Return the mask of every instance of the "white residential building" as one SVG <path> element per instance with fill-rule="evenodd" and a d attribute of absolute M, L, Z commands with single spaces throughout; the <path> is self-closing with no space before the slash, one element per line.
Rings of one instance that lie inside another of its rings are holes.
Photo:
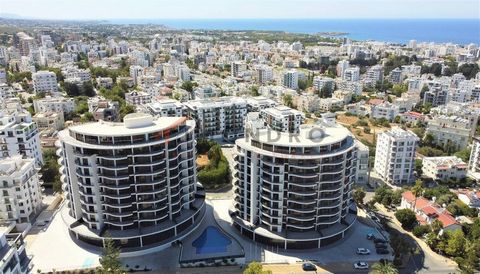
<path fill-rule="evenodd" d="M 126 94 L 125 95 L 125 100 L 126 102 L 135 106 L 147 104 L 152 102 L 152 95 L 146 92 L 140 91 L 132 91 Z"/>
<path fill-rule="evenodd" d="M 432 179 L 440 181 L 459 180 L 466 177 L 467 173 L 467 164 L 459 158 L 455 156 L 446 156 L 444 157 L 424 157 L 422 161 L 422 167 L 423 175 Z"/>
<path fill-rule="evenodd" d="M 283 86 L 294 90 L 298 89 L 298 78 L 299 76 L 297 70 L 292 69 L 292 70 L 285 71 L 283 74 L 282 80 L 282 84 Z"/>
<path fill-rule="evenodd" d="M 367 70 L 366 75 L 366 79 L 373 82 L 374 85 L 377 82 L 383 82 L 384 70 L 382 65 L 374 65 Z"/>
<path fill-rule="evenodd" d="M 53 97 L 47 96 L 44 98 L 38 99 L 34 99 L 33 104 L 35 112 L 56 112 L 71 113 L 75 111 L 75 102 L 74 98 L 57 97 Z"/>
<path fill-rule="evenodd" d="M 109 89 L 113 87 L 113 79 L 109 77 L 97 77 L 96 80 L 98 87 L 100 88 L 104 87 L 103 88 Z"/>
<path fill-rule="evenodd" d="M 315 95 L 301 95 L 297 97 L 296 98 L 296 105 L 298 110 L 309 112 L 314 112 L 318 110 L 321 98 Z"/>
<path fill-rule="evenodd" d="M 349 82 L 356 82 L 360 80 L 360 67 L 356 66 L 355 67 L 351 67 L 346 69 L 343 73 L 343 75 L 342 79 Z"/>
<path fill-rule="evenodd" d="M 60 130 L 64 128 L 64 115 L 62 111 L 58 112 L 40 112 L 35 114 L 32 119 L 37 125 L 39 130 L 41 131 L 46 130 L 54 130 L 52 131 Z"/>
<path fill-rule="evenodd" d="M 9 105 L 4 109 L 0 111 L 0 158 L 18 155 L 22 155 L 30 158 L 34 158 L 38 167 L 43 164 L 43 158 L 40 146 L 39 131 L 35 122 L 33 122 L 30 113 L 22 108 L 19 103 Z"/>
<path fill-rule="evenodd" d="M 133 79 L 134 85 L 137 85 L 139 80 L 139 77 L 144 75 L 144 68 L 141 66 L 130 66 L 130 77 Z"/>
<path fill-rule="evenodd" d="M 213 86 L 209 85 L 201 87 L 199 87 L 194 90 L 194 93 L 195 99 L 206 99 L 216 97 L 220 97 L 221 93 L 219 89 Z"/>
<path fill-rule="evenodd" d="M 35 165 L 35 160 L 30 158 L 24 159 L 19 155 L 6 158 L 0 160 L 0 182 L 2 182 L 0 186 L 0 221 L 12 221 L 18 224 L 25 224 L 33 221 L 42 206 L 41 189 L 42 182 L 39 179 L 38 171 Z"/>
<path fill-rule="evenodd" d="M 29 262 L 31 259 L 27 256 L 25 247 L 26 245 L 23 238 L 22 233 L 6 233 L 2 231 L 0 234 L 0 250 L 2 250 L 0 257 L 0 272 L 7 274 L 25 274 L 29 273 Z"/>
<path fill-rule="evenodd" d="M 357 160 L 356 177 L 355 182 L 358 184 L 364 184 L 368 183 L 369 177 L 369 147 L 357 140 L 355 140 L 355 144 L 357 148 Z"/>
<path fill-rule="evenodd" d="M 53 92 L 57 92 L 58 90 L 57 78 L 55 73 L 54 72 L 46 71 L 39 71 L 37 72 L 32 74 L 33 85 L 35 93 Z"/>
<path fill-rule="evenodd" d="M 62 180 L 67 202 L 59 213 L 72 235 L 79 240 L 102 247 L 104 243 L 104 236 L 108 235 L 123 248 L 146 248 L 157 247 L 160 243 L 168 245 L 182 236 L 188 235 L 202 219 L 205 212 L 204 193 L 196 178 L 196 156 L 194 130 L 195 122 L 184 117 L 167 117 L 153 118 L 150 114 L 134 113 L 125 116 L 123 123 L 101 122 L 72 126 L 60 132 L 57 153 L 60 157 Z"/>
<path fill-rule="evenodd" d="M 182 66 L 178 66 L 176 69 L 176 73 L 179 80 L 186 82 L 191 80 L 191 75 L 190 70 L 187 66 L 183 65 Z"/>
<path fill-rule="evenodd" d="M 231 63 L 231 76 L 237 78 L 242 77 L 244 73 L 247 69 L 247 66 L 245 62 L 243 61 L 236 61 Z"/>
<path fill-rule="evenodd" d="M 394 84 L 401 84 L 403 80 L 403 74 L 402 69 L 397 67 L 390 72 L 389 77 L 389 81 Z"/>
<path fill-rule="evenodd" d="M 265 65 L 259 65 L 255 67 L 255 78 L 258 84 L 265 84 L 272 81 L 273 79 L 273 71 L 272 67 Z"/>
<path fill-rule="evenodd" d="M 480 209 L 480 191 L 476 190 L 468 190 L 462 191 L 460 190 L 457 194 L 458 199 L 464 203 L 471 208 L 475 208 Z"/>
<path fill-rule="evenodd" d="M 377 134 L 377 141 L 374 168 L 375 172 L 385 181 L 396 185 L 409 184 L 414 181 L 414 163 L 416 148 L 420 138 L 412 132 L 400 128 L 396 127 L 390 130 Z"/>
<path fill-rule="evenodd" d="M 343 127 L 330 123 L 315 125 L 302 125 L 298 134 L 280 132 L 272 133 L 270 129 L 263 128 L 263 123 L 256 120 L 246 122 L 246 137 L 236 140 L 234 181 L 235 195 L 232 218 L 234 226 L 244 235 L 256 241 L 283 249 L 299 249 L 318 248 L 343 238 L 356 221 L 356 210 L 352 197 L 353 186 L 356 174 L 356 147 L 350 132 Z"/>
<path fill-rule="evenodd" d="M 371 117 L 375 119 L 379 119 L 384 118 L 390 121 L 390 122 L 394 120 L 396 116 L 398 116 L 400 112 L 398 106 L 388 102 L 383 102 L 383 103 L 376 105 L 372 106 L 371 111 Z"/>
<path fill-rule="evenodd" d="M 472 136 L 472 126 L 474 126 L 470 120 L 453 115 L 451 116 L 445 115 L 435 115 L 428 121 L 426 133 L 433 135 L 434 141 L 437 145 L 445 147 L 450 146 L 454 147 L 456 149 L 461 149 L 467 147 L 469 141 Z"/>
<path fill-rule="evenodd" d="M 349 62 L 348 60 L 340 60 L 337 65 L 336 68 L 337 76 L 343 78 L 343 77 L 345 70 L 349 68 L 350 67 Z"/>
<path fill-rule="evenodd" d="M 185 106 L 183 104 L 176 100 L 170 99 L 166 99 L 162 100 L 156 101 L 146 105 L 146 111 L 151 114 L 155 116 L 170 117 L 179 117 L 186 116 L 185 110 Z"/>
<path fill-rule="evenodd" d="M 263 109 L 268 108 L 274 107 L 278 105 L 274 100 L 266 98 L 262 96 L 259 96 L 255 97 L 247 97 L 246 99 L 248 112 L 258 112 Z"/>
<path fill-rule="evenodd" d="M 480 180 L 480 138 L 478 137 L 473 137 L 472 140 L 472 146 L 468 167 L 468 176 L 476 180 Z"/>
<path fill-rule="evenodd" d="M 195 100 L 184 103 L 186 110 L 187 116 L 196 121 L 196 134 L 201 137 L 233 139 L 243 136 L 244 132 L 244 120 L 247 113 L 247 104 L 244 99 L 237 97 L 218 97 L 220 98 L 215 98 L 200 100 Z"/>
<path fill-rule="evenodd" d="M 336 98 L 321 98 L 319 102 L 319 107 L 318 105 L 319 110 L 324 111 L 331 111 L 339 108 L 343 108 L 344 104 L 344 101 L 340 99 Z"/>
<path fill-rule="evenodd" d="M 315 90 L 321 92 L 325 92 L 325 94 L 321 93 L 322 97 L 327 97 L 331 95 L 335 89 L 335 83 L 334 79 L 327 77 L 315 76 L 313 79 L 313 86 Z"/>
<path fill-rule="evenodd" d="M 264 120 L 265 124 L 273 130 L 283 132 L 298 133 L 300 126 L 303 122 L 305 118 L 303 113 L 300 111 L 282 105 L 278 106 L 264 109 L 260 111 L 260 118 Z"/>

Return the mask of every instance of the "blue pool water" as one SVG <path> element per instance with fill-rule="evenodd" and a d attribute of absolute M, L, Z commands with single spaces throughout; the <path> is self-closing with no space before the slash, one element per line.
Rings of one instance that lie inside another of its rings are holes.
<path fill-rule="evenodd" d="M 214 253 L 227 252 L 227 246 L 232 243 L 231 239 L 226 236 L 217 228 L 212 226 L 208 226 L 203 232 L 191 245 L 196 248 L 196 253 L 199 254 Z"/>

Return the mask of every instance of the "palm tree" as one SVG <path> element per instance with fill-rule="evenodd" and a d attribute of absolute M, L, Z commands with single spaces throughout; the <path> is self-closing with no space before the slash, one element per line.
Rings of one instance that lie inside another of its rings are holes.
<path fill-rule="evenodd" d="M 386 261 L 380 262 L 378 262 L 372 265 L 372 271 L 369 273 L 372 274 L 398 274 L 398 270 L 396 269 L 392 263 L 385 260 Z"/>
<path fill-rule="evenodd" d="M 419 179 L 417 179 L 415 184 L 412 188 L 412 193 L 415 197 L 413 209 L 415 212 L 417 197 L 418 197 L 422 194 L 424 190 L 423 187 L 422 181 Z"/>

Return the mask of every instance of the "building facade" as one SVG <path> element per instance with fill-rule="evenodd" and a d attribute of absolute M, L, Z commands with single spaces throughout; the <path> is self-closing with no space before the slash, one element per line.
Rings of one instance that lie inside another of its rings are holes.
<path fill-rule="evenodd" d="M 188 234 L 201 220 L 205 211 L 204 198 L 196 182 L 195 143 L 194 134 L 195 122 L 182 117 L 163 117 L 155 119 L 147 114 L 135 113 L 125 116 L 124 123 L 99 122 L 73 126 L 59 133 L 58 154 L 60 156 L 62 180 L 68 203 L 66 212 L 62 213 L 71 233 L 81 240 L 101 247 L 106 231 L 121 248 L 143 248 L 173 241 Z"/>
<path fill-rule="evenodd" d="M 413 132 L 401 129 L 402 128 L 392 128 L 394 129 L 377 134 L 377 142 L 374 167 L 375 172 L 386 182 L 397 185 L 408 184 L 414 182 L 414 163 L 416 148 L 420 139 Z"/>
<path fill-rule="evenodd" d="M 34 160 L 29 158 L 24 159 L 19 155 L 0 160 L 0 182 L 3 182 L 0 186 L 0 221 L 13 222 L 17 224 L 26 224 L 32 222 L 40 210 L 42 205 L 41 190 L 41 184 Z"/>
<path fill-rule="evenodd" d="M 263 123 L 256 121 L 247 121 L 246 130 L 246 138 L 236 140 L 236 147 L 234 181 L 235 191 L 234 208 L 230 213 L 233 218 L 235 227 L 244 235 L 258 242 L 287 249 L 319 248 L 341 239 L 356 220 L 356 209 L 351 197 L 356 171 L 356 149 L 353 138 L 347 129 L 331 124 L 302 126 L 299 134 L 278 132 L 278 137 L 274 139 L 269 137 L 270 130 L 261 127 Z"/>

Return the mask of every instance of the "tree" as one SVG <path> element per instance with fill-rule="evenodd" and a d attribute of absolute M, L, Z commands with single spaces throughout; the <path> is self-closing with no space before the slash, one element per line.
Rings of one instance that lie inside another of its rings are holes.
<path fill-rule="evenodd" d="M 408 209 L 399 209 L 395 214 L 395 216 L 400 223 L 401 223 L 403 228 L 409 230 L 413 229 L 417 222 L 415 213 L 412 210 Z"/>
<path fill-rule="evenodd" d="M 448 231 L 448 238 L 447 245 L 445 251 L 447 255 L 454 257 L 462 257 L 464 254 L 464 248 L 466 243 L 465 236 L 462 230 L 458 229 L 452 232 Z"/>
<path fill-rule="evenodd" d="M 104 246 L 102 255 L 99 260 L 101 266 L 97 269 L 96 274 L 113 274 L 122 273 L 121 264 L 120 259 L 119 261 L 120 250 L 115 244 L 113 240 L 107 236 L 104 241 Z"/>
<path fill-rule="evenodd" d="M 466 148 L 464 149 L 459 151 L 454 154 L 454 155 L 463 160 L 463 161 L 468 163 L 470 158 L 471 149 L 470 148 Z"/>
<path fill-rule="evenodd" d="M 283 97 L 283 102 L 285 106 L 292 108 L 293 106 L 293 99 L 292 95 L 288 94 L 285 94 Z"/>
<path fill-rule="evenodd" d="M 181 88 L 189 92 L 193 92 L 193 85 L 191 81 L 186 81 L 182 83 Z"/>
<path fill-rule="evenodd" d="M 254 85 L 252 87 L 251 85 L 250 91 L 250 95 L 256 97 L 256 96 L 260 96 L 260 95 L 259 91 L 258 86 Z"/>
<path fill-rule="evenodd" d="M 418 177 L 422 176 L 423 172 L 422 167 L 423 167 L 423 163 L 421 159 L 415 159 L 414 166 L 415 171 Z"/>
<path fill-rule="evenodd" d="M 423 142 L 422 142 L 424 146 L 427 146 L 431 147 L 435 145 L 435 139 L 433 135 L 431 133 L 427 133 L 423 139 Z"/>
<path fill-rule="evenodd" d="M 463 74 L 467 79 L 468 80 L 475 77 L 476 75 L 480 70 L 479 66 L 475 63 L 476 64 L 469 63 L 465 63 L 458 67 L 458 72 Z"/>
<path fill-rule="evenodd" d="M 432 231 L 429 225 L 418 225 L 420 226 L 415 226 L 412 231 L 413 234 L 417 237 L 422 237 L 426 234 Z"/>
<path fill-rule="evenodd" d="M 263 270 L 263 266 L 258 262 L 252 261 L 252 262 L 248 264 L 247 268 L 244 270 L 243 274 L 272 274 L 272 271 L 268 270 Z"/>
<path fill-rule="evenodd" d="M 383 262 L 379 262 L 372 265 L 372 271 L 369 273 L 374 274 L 398 274 L 398 271 L 391 262 L 384 260 Z"/>
<path fill-rule="evenodd" d="M 39 172 L 42 174 L 42 179 L 46 185 L 49 185 L 53 187 L 54 192 L 62 192 L 60 176 L 59 169 L 60 167 L 57 161 L 58 157 L 56 154 L 54 149 L 44 149 L 43 154 L 44 164 Z"/>
<path fill-rule="evenodd" d="M 358 206 L 362 206 L 364 203 L 364 199 L 366 195 L 366 194 L 363 188 L 361 187 L 356 187 L 353 193 L 353 198 L 355 202 Z"/>
<path fill-rule="evenodd" d="M 421 196 L 422 195 L 424 190 L 423 188 L 423 184 L 421 180 L 419 179 L 417 180 L 416 180 L 415 184 L 412 188 L 412 190 L 411 190 L 414 196 L 415 196 L 414 207 L 415 209 L 416 205 L 417 197 Z"/>

